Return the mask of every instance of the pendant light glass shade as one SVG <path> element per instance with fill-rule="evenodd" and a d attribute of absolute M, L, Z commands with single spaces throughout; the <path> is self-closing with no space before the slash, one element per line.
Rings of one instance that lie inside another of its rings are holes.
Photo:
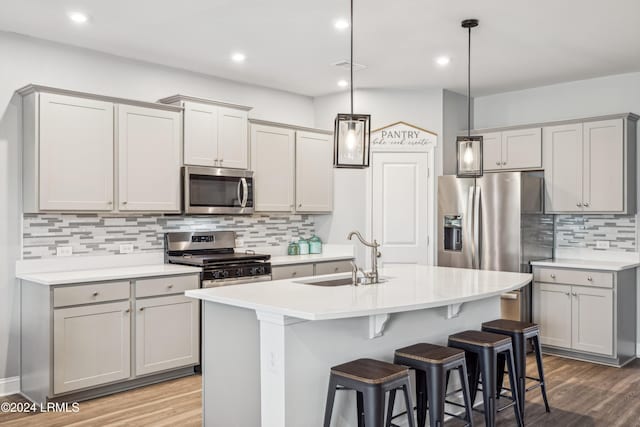
<path fill-rule="evenodd" d="M 457 136 L 456 147 L 457 168 L 456 175 L 459 177 L 479 177 L 483 175 L 483 160 L 482 156 L 483 150 L 483 136 Z"/>
<path fill-rule="evenodd" d="M 370 146 L 370 115 L 356 114 L 338 114 L 335 120 L 334 139 L 334 166 L 340 168 L 363 168 L 369 166 Z"/>

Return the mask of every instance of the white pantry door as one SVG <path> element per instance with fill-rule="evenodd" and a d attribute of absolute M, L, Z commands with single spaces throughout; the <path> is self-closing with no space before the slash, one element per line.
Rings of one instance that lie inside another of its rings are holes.
<path fill-rule="evenodd" d="M 381 245 L 380 251 L 382 255 L 380 261 L 381 266 L 392 264 L 428 264 L 428 238 L 429 234 L 428 219 L 428 176 L 429 152 L 409 152 L 405 153 L 389 152 L 373 152 L 372 157 L 372 224 L 373 236 Z"/>

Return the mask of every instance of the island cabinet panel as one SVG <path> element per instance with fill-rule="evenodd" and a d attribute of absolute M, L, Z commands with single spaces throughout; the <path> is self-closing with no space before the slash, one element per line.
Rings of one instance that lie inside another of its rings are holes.
<path fill-rule="evenodd" d="M 314 276 L 314 264 L 294 264 L 296 265 L 276 266 L 272 266 L 272 280 L 288 279 L 292 278 L 301 277 Z"/>
<path fill-rule="evenodd" d="M 136 375 L 143 375 L 189 365 L 196 365 L 199 361 L 199 347 L 200 327 L 199 301 L 180 295 L 142 299 L 136 301 L 136 332 L 135 336 L 136 360 L 135 371 Z"/>
<path fill-rule="evenodd" d="M 550 268 L 534 267 L 533 308 L 533 321 L 540 325 L 543 349 L 548 353 L 619 366 L 635 358 L 636 338 L 636 273 L 634 268 L 615 272 L 586 270 L 566 268 Z M 545 281 L 557 281 L 551 283 Z"/>
<path fill-rule="evenodd" d="M 130 105 L 118 105 L 118 164 L 119 182 L 118 209 L 122 211 L 145 211 L 180 212 L 180 180 L 181 118 L 178 112 L 160 110 Z"/>
<path fill-rule="evenodd" d="M 39 193 L 38 203 L 32 203 L 29 210 L 70 211 L 109 211 L 113 209 L 113 193 L 114 105 L 108 102 L 56 94 L 43 93 L 39 95 L 39 121 L 34 121 L 29 125 L 40 127 L 34 136 L 38 141 L 27 141 L 26 145 L 35 144 L 30 154 L 37 157 L 35 164 L 28 159 L 29 166 L 25 172 L 38 175 L 38 188 L 25 190 Z M 27 197 L 35 197 L 32 192 Z"/>
<path fill-rule="evenodd" d="M 319 133 L 296 131 L 296 212 L 330 212 L 333 208 L 333 139 L 331 135 Z"/>
<path fill-rule="evenodd" d="M 332 262 L 323 262 L 315 264 L 315 275 L 320 275 L 341 273 L 350 272 L 352 271 L 352 265 L 351 261 L 336 261 Z"/>
<path fill-rule="evenodd" d="M 254 195 L 256 211 L 293 212 L 295 207 L 294 175 L 295 171 L 295 131 L 287 128 L 252 124 L 251 129 L 251 149 L 252 169 L 254 173 Z"/>
<path fill-rule="evenodd" d="M 55 309 L 53 325 L 53 393 L 58 394 L 122 380 L 130 377 L 130 307 L 128 301 L 114 303 L 100 304 L 78 307 Z"/>

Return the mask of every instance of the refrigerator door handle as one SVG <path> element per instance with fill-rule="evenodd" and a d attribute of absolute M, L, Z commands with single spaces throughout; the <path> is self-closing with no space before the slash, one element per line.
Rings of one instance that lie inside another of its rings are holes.
<path fill-rule="evenodd" d="M 473 268 L 476 269 L 480 269 L 481 261 L 481 223 L 481 211 L 480 207 L 481 199 L 481 187 L 476 185 L 474 190 L 473 213 L 473 221 L 474 221 L 472 233 L 473 233 L 473 247 L 474 245 Z"/>
<path fill-rule="evenodd" d="M 475 197 L 475 186 L 471 186 L 468 190 L 467 213 L 467 228 L 470 232 L 471 240 L 468 245 L 470 249 L 471 253 L 471 268 L 476 268 L 476 262 L 475 229 L 475 217 L 474 219 L 475 211 L 474 207 Z"/>

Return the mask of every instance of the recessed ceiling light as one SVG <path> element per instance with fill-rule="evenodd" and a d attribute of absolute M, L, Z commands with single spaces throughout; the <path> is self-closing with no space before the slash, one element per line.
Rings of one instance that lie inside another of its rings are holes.
<path fill-rule="evenodd" d="M 449 64 L 450 62 L 450 58 L 447 56 L 440 56 L 435 59 L 436 63 L 441 66 L 445 66 Z"/>
<path fill-rule="evenodd" d="M 344 88 L 348 87 L 349 85 L 348 81 L 347 81 L 343 79 L 337 82 L 337 84 L 339 87 Z"/>
<path fill-rule="evenodd" d="M 344 30 L 348 28 L 349 28 L 349 21 L 345 19 L 339 19 L 335 21 L 334 25 L 336 29 L 340 30 Z"/>
<path fill-rule="evenodd" d="M 246 59 L 246 55 L 243 53 L 237 52 L 232 54 L 231 58 L 234 62 L 241 63 L 245 61 Z"/>
<path fill-rule="evenodd" d="M 81 12 L 70 12 L 68 15 L 69 19 L 75 23 L 79 24 L 83 24 L 87 22 L 88 22 L 88 16 L 85 14 Z"/>

